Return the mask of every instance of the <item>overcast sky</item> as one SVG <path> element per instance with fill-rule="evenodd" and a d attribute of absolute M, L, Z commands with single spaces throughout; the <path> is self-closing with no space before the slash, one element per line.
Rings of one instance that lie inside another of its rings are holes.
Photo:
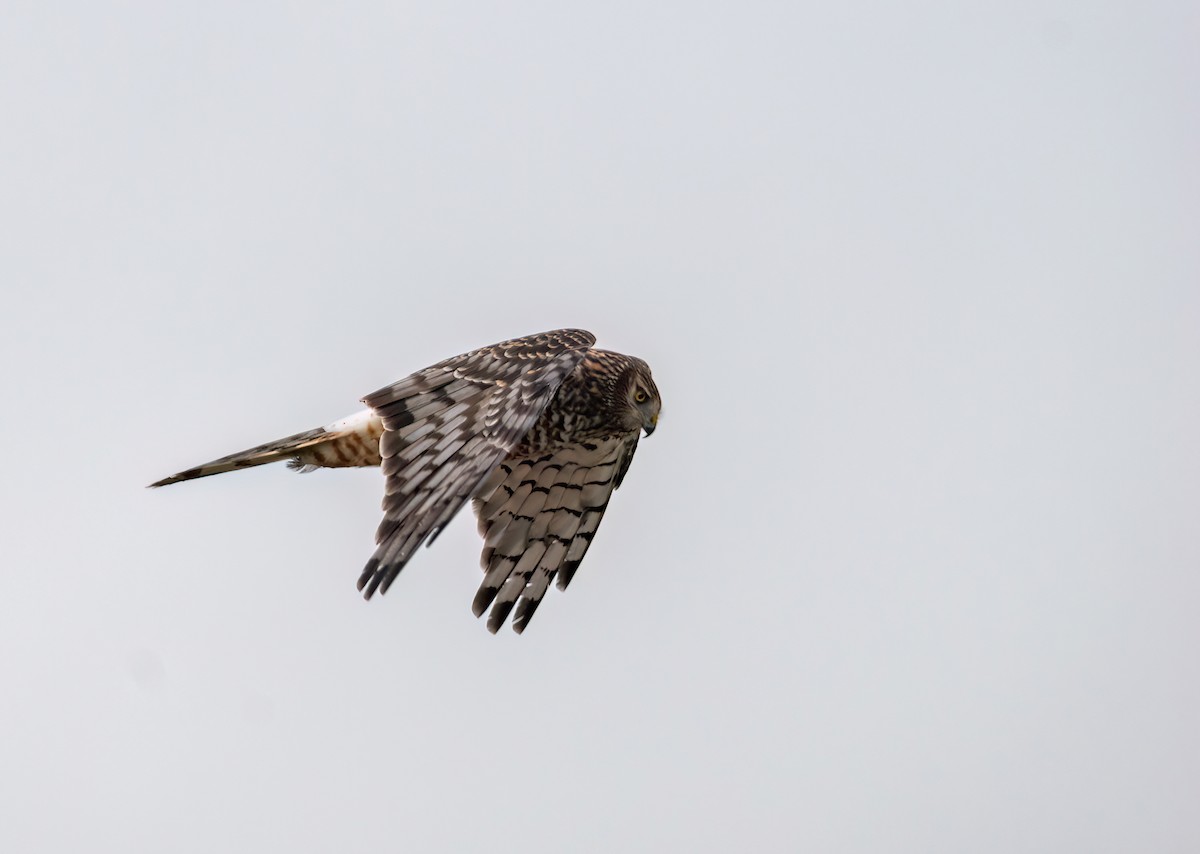
<path fill-rule="evenodd" d="M 5 448 L 0 596 L 0 849 L 8 851 L 430 851 L 1193 852 L 1200 849 L 1200 629 L 1200 56 L 1195 2 L 1004 2 L 1000 3 L 6 3 L 0 28 L 0 447 Z M 569 593 L 550 592 L 525 636 L 491 634 L 471 614 L 481 542 L 465 513 L 382 597 L 364 604 L 354 583 L 372 548 L 383 482 L 375 469 L 297 475 L 276 465 L 151 492 L 144 484 L 194 464 L 348 415 L 363 395 L 444 357 L 509 337 L 570 325 L 651 363 L 665 404 Z"/>

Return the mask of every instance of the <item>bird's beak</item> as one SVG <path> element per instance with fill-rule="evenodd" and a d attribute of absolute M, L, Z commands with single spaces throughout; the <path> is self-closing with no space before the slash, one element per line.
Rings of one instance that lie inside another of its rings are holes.
<path fill-rule="evenodd" d="M 655 430 L 657 426 L 658 416 L 656 413 L 644 426 L 645 435 L 650 436 Z"/>

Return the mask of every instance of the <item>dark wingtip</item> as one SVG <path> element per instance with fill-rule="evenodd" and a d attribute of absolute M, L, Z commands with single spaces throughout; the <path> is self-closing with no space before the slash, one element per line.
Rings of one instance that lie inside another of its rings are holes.
<path fill-rule="evenodd" d="M 481 616 L 491 604 L 498 592 L 498 588 L 485 585 L 479 589 L 472 603 L 472 609 L 473 613 L 477 618 Z"/>
<path fill-rule="evenodd" d="M 560 591 L 565 591 L 568 587 L 582 560 L 574 560 L 572 561 L 567 561 L 557 575 L 556 586 Z"/>
<path fill-rule="evenodd" d="M 528 625 L 540 603 L 540 599 L 534 600 L 522 597 L 517 606 L 516 612 L 513 618 L 512 625 L 513 630 L 518 634 L 522 634 L 524 630 Z"/>
<path fill-rule="evenodd" d="M 364 599 L 369 600 L 372 596 L 378 583 L 376 576 L 376 570 L 378 563 L 375 559 L 371 559 L 364 568 L 357 582 L 357 589 L 364 594 Z"/>
<path fill-rule="evenodd" d="M 507 601 L 501 601 L 494 605 L 488 619 L 487 627 L 490 632 L 494 634 L 502 627 L 513 607 L 515 603 Z"/>

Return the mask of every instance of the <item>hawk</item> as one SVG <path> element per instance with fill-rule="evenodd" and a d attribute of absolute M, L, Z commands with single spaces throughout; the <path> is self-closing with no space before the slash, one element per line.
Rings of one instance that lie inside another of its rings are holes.
<path fill-rule="evenodd" d="M 289 459 L 291 468 L 307 472 L 322 467 L 381 466 L 385 479 L 384 516 L 376 534 L 377 548 L 360 575 L 357 586 L 366 598 L 386 591 L 422 543 L 431 543 L 468 500 L 472 499 L 484 545 L 481 561 L 485 576 L 472 605 L 477 618 L 490 608 L 487 629 L 495 634 L 513 610 L 512 629 L 523 632 L 553 580 L 561 591 L 568 587 L 597 530 L 613 491 L 622 484 L 643 430 L 648 437 L 656 428 L 662 401 L 647 364 L 642 359 L 594 348 L 595 337 L 585 330 L 563 329 L 510 340 L 447 359 L 362 398 L 368 408 L 334 423 L 236 453 L 157 481 L 154 487 Z"/>

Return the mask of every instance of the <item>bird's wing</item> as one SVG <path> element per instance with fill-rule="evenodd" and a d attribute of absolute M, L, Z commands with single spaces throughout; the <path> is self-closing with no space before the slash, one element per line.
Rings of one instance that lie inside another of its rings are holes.
<path fill-rule="evenodd" d="M 382 419 L 384 431 L 379 444 L 386 487 L 383 503 L 384 516 L 376 535 L 377 548 L 357 583 L 368 599 L 377 589 L 384 593 L 421 543 L 434 538 L 507 454 L 517 446 L 595 339 L 589 332 L 566 329 L 515 339 L 451 358 L 363 398 Z"/>
<path fill-rule="evenodd" d="M 565 590 L 589 546 L 603 516 L 613 490 L 621 484 L 637 446 L 638 432 L 593 441 L 574 443 L 537 458 L 505 460 L 481 486 L 474 504 L 484 545 L 481 562 L 486 574 L 472 606 L 477 617 L 491 606 L 487 628 L 496 633 L 516 604 L 512 625 L 515 632 L 522 633 L 556 575 L 559 589 Z"/>

